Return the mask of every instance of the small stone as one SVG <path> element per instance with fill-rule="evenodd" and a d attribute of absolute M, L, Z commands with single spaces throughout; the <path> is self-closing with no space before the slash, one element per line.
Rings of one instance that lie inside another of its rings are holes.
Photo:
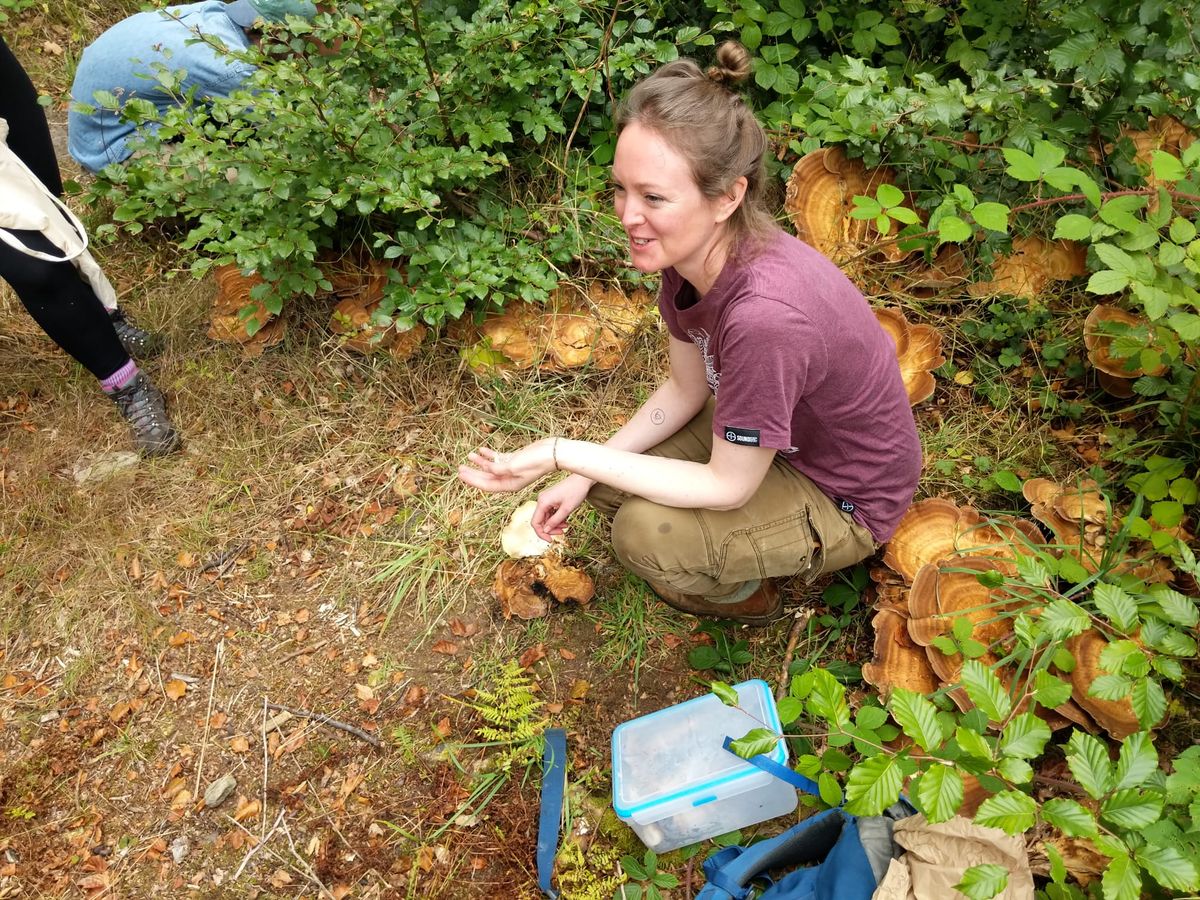
<path fill-rule="evenodd" d="M 210 809 L 218 807 L 228 799 L 233 794 L 237 787 L 237 781 L 233 774 L 227 773 L 211 783 L 205 792 L 204 799 L 205 806 Z"/>
<path fill-rule="evenodd" d="M 181 863 L 189 851 L 190 845 L 188 838 L 186 836 L 180 835 L 173 840 L 169 847 L 170 852 L 173 859 L 176 864 Z"/>
<path fill-rule="evenodd" d="M 139 455 L 131 451 L 119 451 L 93 455 L 80 460 L 75 466 L 72 474 L 77 485 L 81 486 L 87 483 L 103 480 L 115 474 L 136 466 L 140 461 Z"/>

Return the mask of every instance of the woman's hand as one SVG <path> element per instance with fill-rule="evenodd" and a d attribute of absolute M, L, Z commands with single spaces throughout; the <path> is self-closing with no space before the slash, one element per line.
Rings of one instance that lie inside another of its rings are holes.
<path fill-rule="evenodd" d="M 545 438 L 527 445 L 514 453 L 500 453 L 484 446 L 468 454 L 468 464 L 460 465 L 458 472 L 461 481 L 486 492 L 509 492 L 519 490 L 556 469 L 553 454 L 555 438 Z"/>
<path fill-rule="evenodd" d="M 571 475 L 542 492 L 538 495 L 536 508 L 532 518 L 532 528 L 544 540 L 549 541 L 565 533 L 565 522 L 571 513 L 583 503 L 594 482 L 579 475 Z"/>

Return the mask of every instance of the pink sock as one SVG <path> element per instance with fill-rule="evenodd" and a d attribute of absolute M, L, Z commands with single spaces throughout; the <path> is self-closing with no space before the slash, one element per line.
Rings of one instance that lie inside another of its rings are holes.
<path fill-rule="evenodd" d="M 101 388 L 107 393 L 112 393 L 128 385 L 137 375 L 139 370 L 131 358 L 127 363 L 106 378 L 100 381 Z"/>

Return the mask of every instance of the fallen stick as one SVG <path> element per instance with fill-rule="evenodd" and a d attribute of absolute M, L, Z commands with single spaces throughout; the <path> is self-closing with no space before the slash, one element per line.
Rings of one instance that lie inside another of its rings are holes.
<path fill-rule="evenodd" d="M 325 639 L 313 645 L 304 647 L 294 651 L 286 656 L 282 657 L 279 661 L 280 664 L 291 660 L 303 655 L 309 655 L 315 653 L 330 643 L 332 639 Z"/>
<path fill-rule="evenodd" d="M 807 610 L 800 610 L 795 614 L 795 618 L 790 631 L 781 668 L 778 685 L 776 689 L 775 697 L 778 702 L 786 694 L 789 684 L 789 671 L 801 631 L 811 615 Z"/>
<path fill-rule="evenodd" d="M 284 705 L 267 702 L 266 707 L 271 710 L 287 712 L 310 720 L 318 724 L 343 731 L 356 737 L 372 745 L 377 749 L 383 749 L 383 744 L 379 739 L 358 728 L 325 715 L 301 708 L 291 707 Z"/>

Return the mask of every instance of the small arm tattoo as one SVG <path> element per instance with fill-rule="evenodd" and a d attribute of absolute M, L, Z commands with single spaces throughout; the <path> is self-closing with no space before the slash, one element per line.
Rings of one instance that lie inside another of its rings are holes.
<path fill-rule="evenodd" d="M 665 422 L 666 418 L 665 412 L 661 408 L 656 408 L 651 412 L 650 417 L 653 424 L 660 425 Z"/>

